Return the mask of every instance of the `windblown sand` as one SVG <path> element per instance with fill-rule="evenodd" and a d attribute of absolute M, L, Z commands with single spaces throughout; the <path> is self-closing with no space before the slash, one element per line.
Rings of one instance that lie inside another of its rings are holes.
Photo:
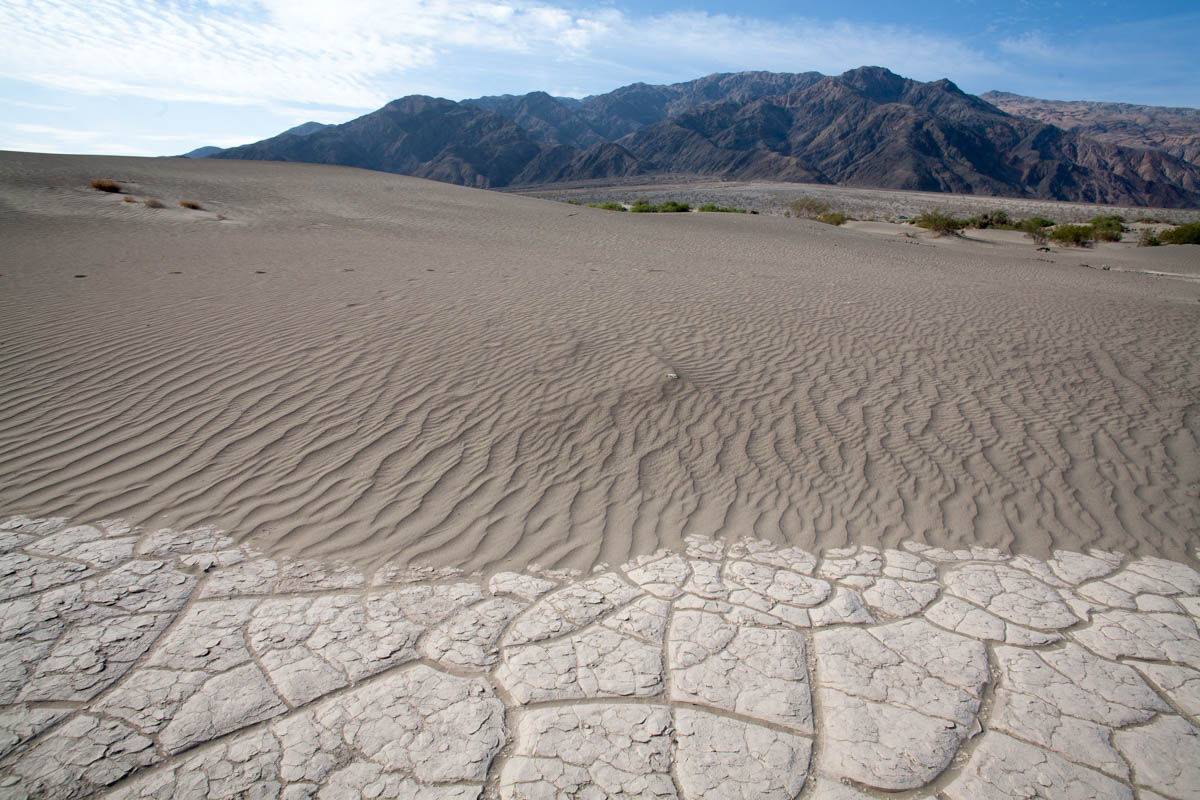
<path fill-rule="evenodd" d="M 1200 247 L 1041 252 L 1023 241 L 928 241 L 762 216 L 710 214 L 621 214 L 344 168 L 290 164 L 5 154 L 0 157 L 0 507 L 10 511 L 183 527 L 213 523 L 275 552 L 341 558 L 365 566 L 394 561 L 491 570 L 528 565 L 583 569 L 681 545 L 684 535 L 752 537 L 814 549 L 915 540 L 950 548 L 981 544 L 1034 555 L 1088 546 L 1189 560 L 1200 522 L 1200 282 L 1148 274 L 1195 275 Z M 92 178 L 116 179 L 137 202 L 88 188 Z"/>

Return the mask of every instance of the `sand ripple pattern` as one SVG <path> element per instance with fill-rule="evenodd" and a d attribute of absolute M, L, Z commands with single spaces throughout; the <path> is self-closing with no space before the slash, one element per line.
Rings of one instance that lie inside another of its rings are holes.
<path fill-rule="evenodd" d="M 212 520 L 272 550 L 375 564 L 391 559 L 484 569 L 531 563 L 584 569 L 679 545 L 685 536 L 748 536 L 813 548 L 916 540 L 947 547 L 982 545 L 1045 555 L 1056 545 L 1182 557 L 1200 525 L 1200 314 L 1191 285 L 958 254 L 776 220 L 640 219 L 532 201 L 379 175 L 297 203 L 291 216 L 260 209 L 241 227 L 200 234 L 195 226 L 28 216 L 12 230 L 12 250 L 48 266 L 69 262 L 71 247 L 44 237 L 51 230 L 94 242 L 97 262 L 87 280 L 26 280 L 0 302 L 0 498 L 8 508 L 189 526 Z M 137 233 L 140 243 L 122 268 L 124 237 Z M 373 181 L 409 192 L 385 197 Z"/>

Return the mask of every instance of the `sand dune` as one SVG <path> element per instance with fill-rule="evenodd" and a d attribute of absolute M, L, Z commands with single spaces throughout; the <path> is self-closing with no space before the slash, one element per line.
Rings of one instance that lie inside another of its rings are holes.
<path fill-rule="evenodd" d="M 816 548 L 916 540 L 949 547 L 978 544 L 1039 555 L 1091 546 L 1186 559 L 1200 525 L 1200 283 L 1077 267 L 1094 253 L 1044 254 L 1025 244 L 922 242 L 763 216 L 619 214 L 363 171 L 309 165 L 2 154 L 0 163 L 0 506 L 11 511 L 184 527 L 212 522 L 274 551 L 343 558 L 367 566 L 394 560 L 489 570 L 530 564 L 581 569 L 680 544 L 684 535 L 748 536 Z M 156 210 L 87 188 L 98 176 L 122 182 L 136 198 L 159 197 L 167 207 Z M 1195 248 L 1160 248 L 1168 260 Z M 183 199 L 199 201 L 203 212 L 177 207 Z"/>

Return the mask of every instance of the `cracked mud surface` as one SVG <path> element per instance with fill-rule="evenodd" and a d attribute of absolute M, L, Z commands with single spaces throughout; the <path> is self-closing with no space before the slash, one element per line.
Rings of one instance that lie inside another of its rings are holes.
<path fill-rule="evenodd" d="M 685 552 L 659 552 L 585 577 L 561 572 L 465 576 L 452 570 L 381 568 L 371 575 L 327 563 L 273 560 L 213 529 L 143 531 L 114 520 L 74 526 L 66 520 L 13 517 L 0 524 L 0 798 L 282 797 L 286 798 L 801 797 L 852 800 L 900 790 L 922 798 L 1200 797 L 1200 575 L 1187 564 L 1101 552 L 1056 554 L 1048 562 L 984 549 L 952 552 L 910 543 L 898 551 L 861 547 L 813 554 L 756 541 L 688 540 Z"/>

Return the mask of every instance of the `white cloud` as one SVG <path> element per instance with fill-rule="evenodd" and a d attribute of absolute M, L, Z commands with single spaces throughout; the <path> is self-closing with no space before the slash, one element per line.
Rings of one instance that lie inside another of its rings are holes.
<path fill-rule="evenodd" d="M 0 102 L 16 107 L 29 110 L 48 112 L 68 112 L 74 110 L 72 107 L 66 106 L 47 104 L 29 102 L 10 98 L 0 98 Z"/>
<path fill-rule="evenodd" d="M 26 123 L 9 123 L 7 127 L 25 134 L 32 134 L 42 137 L 49 137 L 59 142 L 76 144 L 89 143 L 108 135 L 103 132 L 61 128 L 52 126 Z"/>
<path fill-rule="evenodd" d="M 1034 31 L 999 41 L 985 37 L 971 41 L 904 25 L 795 18 L 782 21 L 690 10 L 642 16 L 599 5 L 568 7 L 560 0 L 81 0 L 0 0 L 0 30 L 5 31 L 5 47 L 0 50 L 0 77 L 49 88 L 106 97 L 134 97 L 174 103 L 234 105 L 265 112 L 291 125 L 308 119 L 338 123 L 404 95 L 419 92 L 455 98 L 539 89 L 576 96 L 607 91 L 632 81 L 673 82 L 719 71 L 750 69 L 834 72 L 873 63 L 923 81 L 948 76 L 972 92 L 995 88 L 1039 91 L 1049 81 L 1064 81 L 1057 91 L 1085 91 L 1089 81 L 1131 95 L 1160 84 L 1162 57 L 1128 47 L 1129 40 L 1166 41 L 1170 30 L 1195 30 L 1195 16 L 1130 35 L 1128 24 L 1107 32 L 1099 27 L 1064 39 Z M 1113 76 L 1113 63 L 1122 63 L 1121 74 Z M 1174 75 L 1188 71 L 1172 62 Z"/>
<path fill-rule="evenodd" d="M 0 131 L 0 150 L 54 153 L 77 153 L 81 151 L 119 155 L 144 155 L 146 150 L 131 145 L 109 131 L 101 131 L 63 128 L 54 126 L 26 123 L 6 123 Z"/>
<path fill-rule="evenodd" d="M 953 64 L 958 74 L 994 68 L 982 55 L 954 41 L 892 26 L 794 20 L 786 24 L 692 11 L 637 18 L 610 8 L 572 11 L 538 0 L 261 0 L 254 3 L 208 0 L 0 0 L 0 28 L 7 32 L 0 58 L 0 76 L 48 87 L 98 95 L 126 95 L 166 101 L 251 105 L 315 104 L 331 110 L 326 119 L 375 108 L 415 87 L 455 97 L 479 92 L 481 64 L 503 58 L 534 76 L 552 72 L 558 85 L 590 84 L 587 91 L 607 91 L 625 80 L 680 80 L 717 70 L 762 69 L 839 71 L 866 63 L 881 64 L 917 77 L 941 77 Z M 445 75 L 466 75 L 473 67 L 473 87 Z"/>
<path fill-rule="evenodd" d="M 1083 69 L 1094 69 L 1110 62 L 1114 55 L 1110 42 L 1099 46 L 1095 43 L 1070 41 L 1063 39 L 1052 39 L 1041 31 L 1031 31 L 1016 37 L 1007 38 L 998 42 L 998 48 L 1002 53 L 1025 62 L 1033 62 L 1045 65 L 1069 65 L 1074 72 Z"/>

